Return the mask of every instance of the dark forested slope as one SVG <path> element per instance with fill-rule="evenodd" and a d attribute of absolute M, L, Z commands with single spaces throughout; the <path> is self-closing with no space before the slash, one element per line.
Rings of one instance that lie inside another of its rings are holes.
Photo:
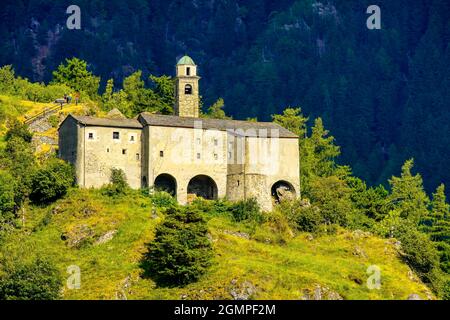
<path fill-rule="evenodd" d="M 176 57 L 188 52 L 200 66 L 202 95 L 206 107 L 220 97 L 225 99 L 227 113 L 237 118 L 256 117 L 262 120 L 290 105 L 301 106 L 304 113 L 313 116 L 321 115 L 342 148 L 342 162 L 351 164 L 356 174 L 374 183 L 386 181 L 406 158 L 414 157 L 428 189 L 433 190 L 441 180 L 449 185 L 450 133 L 450 62 L 450 2 L 442 0 L 378 0 L 381 11 L 381 30 L 368 30 L 366 25 L 368 1 L 248 0 L 147 0 L 85 0 L 75 2 L 81 9 L 81 30 L 66 30 L 66 8 L 74 1 L 32 0 L 7 0 L 1 2 L 0 19 L 0 65 L 12 64 L 18 74 L 36 81 L 49 81 L 53 70 L 67 57 L 76 56 L 89 62 L 91 71 L 100 76 L 103 86 L 110 77 L 118 82 L 139 68 L 145 74 L 172 74 Z"/>

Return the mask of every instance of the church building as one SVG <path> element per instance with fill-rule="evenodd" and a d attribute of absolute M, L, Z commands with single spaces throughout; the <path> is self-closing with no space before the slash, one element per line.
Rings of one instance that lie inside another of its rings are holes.
<path fill-rule="evenodd" d="M 131 188 L 146 188 L 164 190 L 174 195 L 180 204 L 185 204 L 197 197 L 208 199 L 226 198 L 232 201 L 252 198 L 256 198 L 263 210 L 271 210 L 274 203 L 285 197 L 298 197 L 300 188 L 299 167 L 299 137 L 288 130 L 272 122 L 258 122 L 201 118 L 199 110 L 199 82 L 200 78 L 197 74 L 197 67 L 191 57 L 183 56 L 176 66 L 174 115 L 165 115 L 143 112 L 133 119 L 126 119 L 120 113 L 103 118 L 69 114 L 59 127 L 59 157 L 73 164 L 76 170 L 77 185 L 84 188 L 97 188 L 110 182 L 111 168 L 122 169 Z"/>

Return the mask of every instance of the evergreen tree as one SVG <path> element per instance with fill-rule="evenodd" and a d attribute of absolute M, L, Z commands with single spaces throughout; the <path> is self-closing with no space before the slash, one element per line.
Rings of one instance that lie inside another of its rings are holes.
<path fill-rule="evenodd" d="M 287 107 L 280 116 L 279 114 L 271 115 L 274 122 L 296 134 L 302 139 L 306 136 L 306 125 L 308 118 L 303 116 L 301 108 L 295 108 Z"/>
<path fill-rule="evenodd" d="M 223 98 L 219 98 L 216 102 L 209 107 L 206 114 L 202 115 L 207 118 L 220 119 L 231 119 L 225 113 L 224 109 L 223 111 L 224 106 L 225 106 Z"/>
<path fill-rule="evenodd" d="M 66 59 L 65 63 L 61 63 L 58 67 L 53 73 L 53 82 L 58 83 L 65 84 L 71 88 L 76 91 L 83 91 L 87 93 L 91 98 L 95 98 L 98 93 L 100 78 L 95 76 L 89 71 L 87 69 L 87 62 L 76 58 Z"/>
<path fill-rule="evenodd" d="M 335 160 L 340 154 L 340 148 L 334 144 L 334 137 L 329 135 L 329 131 L 324 129 L 321 117 L 317 118 L 313 127 L 312 128 L 311 136 L 301 141 L 300 148 L 300 161 L 301 181 L 302 191 L 308 194 L 310 187 L 309 182 L 315 177 L 326 177 L 334 175 L 339 167 L 336 165 Z"/>
<path fill-rule="evenodd" d="M 184 285 L 197 280 L 206 272 L 211 263 L 213 253 L 211 244 L 207 237 L 207 228 L 206 223 L 196 208 L 169 207 L 165 221 L 157 227 L 154 240 L 148 245 L 148 252 L 143 260 L 142 265 L 147 275 L 153 277 L 158 284 L 163 285 Z"/>
<path fill-rule="evenodd" d="M 450 205 L 446 202 L 445 187 L 442 183 L 433 195 L 430 207 L 430 213 L 421 220 L 421 228 L 424 232 L 428 233 L 432 241 L 436 242 L 440 255 L 441 268 L 448 273 L 450 273 Z"/>
<path fill-rule="evenodd" d="M 417 224 L 420 220 L 422 218 L 426 217 L 428 213 L 428 209 L 429 199 L 423 188 L 422 178 L 419 174 L 413 175 L 411 172 L 414 163 L 413 159 L 409 159 L 403 164 L 400 178 L 393 176 L 389 181 L 392 191 L 388 198 L 389 203 L 391 207 L 399 209 L 403 218 L 408 219 Z"/>

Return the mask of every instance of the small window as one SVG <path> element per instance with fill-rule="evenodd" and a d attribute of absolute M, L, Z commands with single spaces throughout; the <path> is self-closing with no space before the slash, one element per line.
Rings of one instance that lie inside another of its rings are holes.
<path fill-rule="evenodd" d="M 241 185 L 240 184 L 240 180 L 237 180 L 237 186 Z"/>
<path fill-rule="evenodd" d="M 188 75 L 189 77 L 190 73 L 190 67 L 187 67 L 186 70 L 186 75 Z"/>
<path fill-rule="evenodd" d="M 108 154 L 110 151 L 110 149 L 108 148 L 106 150 Z"/>
<path fill-rule="evenodd" d="M 232 159 L 232 152 L 228 152 L 228 159 Z"/>
<path fill-rule="evenodd" d="M 218 154 L 216 153 L 214 153 L 214 159 L 217 160 L 218 160 Z"/>
<path fill-rule="evenodd" d="M 217 146 L 218 144 L 218 139 L 214 139 L 214 146 Z"/>
<path fill-rule="evenodd" d="M 164 151 L 160 151 L 160 157 L 164 157 Z"/>
<path fill-rule="evenodd" d="M 120 135 L 119 132 L 113 132 L 113 139 L 120 139 Z"/>
<path fill-rule="evenodd" d="M 89 132 L 88 135 L 88 139 L 93 140 L 94 138 L 94 134 L 91 132 Z"/>
<path fill-rule="evenodd" d="M 197 153 L 197 159 L 200 159 L 201 158 L 201 154 L 199 153 Z"/>
<path fill-rule="evenodd" d="M 136 160 L 140 160 L 140 154 L 138 153 L 136 153 Z"/>
<path fill-rule="evenodd" d="M 135 141 L 135 139 L 134 135 L 131 135 L 130 137 L 130 141 L 133 141 L 131 142 Z"/>
<path fill-rule="evenodd" d="M 127 152 L 127 149 L 122 149 L 122 153 L 124 156 Z"/>
<path fill-rule="evenodd" d="M 185 87 L 185 94 L 190 94 L 188 95 L 192 94 L 192 86 L 190 84 L 186 84 Z"/>

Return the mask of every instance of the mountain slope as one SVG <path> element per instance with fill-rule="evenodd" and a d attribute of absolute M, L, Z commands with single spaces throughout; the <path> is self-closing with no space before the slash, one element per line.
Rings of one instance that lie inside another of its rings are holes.
<path fill-rule="evenodd" d="M 48 256 L 68 278 L 66 271 L 69 266 L 76 265 L 81 269 L 81 289 L 63 289 L 64 299 L 231 299 L 235 298 L 272 299 L 405 299 L 411 294 L 418 294 L 425 299 L 431 295 L 426 286 L 421 283 L 401 260 L 393 241 L 378 238 L 362 232 L 341 230 L 335 235 L 314 238 L 310 234 L 282 235 L 267 226 L 253 226 L 232 222 L 228 217 L 217 215 L 206 215 L 215 253 L 214 263 L 209 273 L 198 282 L 183 288 L 160 288 L 150 279 L 141 278 L 140 260 L 146 249 L 145 244 L 152 240 L 154 227 L 163 219 L 163 214 L 153 207 L 149 198 L 136 192 L 122 198 L 109 198 L 97 190 L 83 190 L 73 189 L 65 198 L 47 207 L 28 207 L 25 211 L 25 227 L 9 236 L 0 253 L 24 260 L 37 256 Z M 371 290 L 365 285 L 369 276 L 366 272 L 370 265 L 377 265 L 381 270 L 381 288 Z"/>

